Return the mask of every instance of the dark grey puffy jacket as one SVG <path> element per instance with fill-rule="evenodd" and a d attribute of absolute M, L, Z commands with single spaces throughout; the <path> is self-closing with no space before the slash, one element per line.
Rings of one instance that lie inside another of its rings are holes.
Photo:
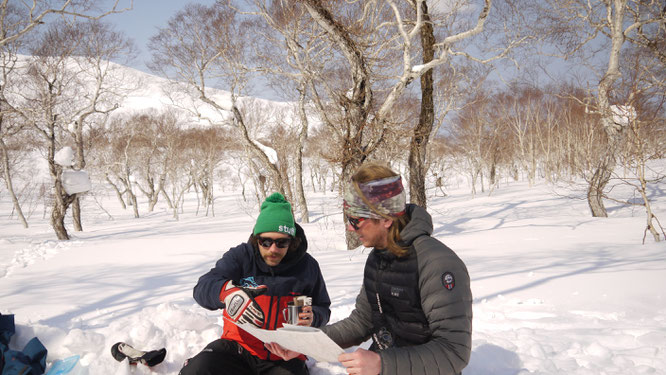
<path fill-rule="evenodd" d="M 423 208 L 410 204 L 407 211 L 411 218 L 408 224 L 401 233 L 402 240 L 408 246 L 412 246 L 416 251 L 418 270 L 418 288 L 420 292 L 420 306 L 428 322 L 430 338 L 427 342 L 417 345 L 392 347 L 379 351 L 382 364 L 381 374 L 390 375 L 420 374 L 431 375 L 450 375 L 459 374 L 469 361 L 471 350 L 472 316 L 472 299 L 469 276 L 464 263 L 450 248 L 431 236 L 433 228 L 431 217 Z M 349 317 L 336 323 L 323 328 L 327 335 L 344 348 L 360 344 L 368 340 L 376 329 L 373 325 L 372 310 L 366 294 L 366 278 L 364 284 L 357 297 L 355 308 Z"/>

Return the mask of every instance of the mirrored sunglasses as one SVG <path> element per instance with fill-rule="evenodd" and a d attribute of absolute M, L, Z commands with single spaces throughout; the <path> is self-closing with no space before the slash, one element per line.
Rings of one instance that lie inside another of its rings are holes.
<path fill-rule="evenodd" d="M 366 218 L 362 218 L 349 216 L 346 216 L 347 220 L 354 230 L 359 230 L 360 224 L 361 223 L 366 220 Z"/>
<path fill-rule="evenodd" d="M 261 246 L 265 248 L 269 248 L 274 244 L 275 244 L 277 248 L 282 248 L 280 249 L 286 248 L 290 245 L 291 241 L 291 238 L 280 238 L 276 239 L 263 237 L 257 237 L 257 241 Z"/>

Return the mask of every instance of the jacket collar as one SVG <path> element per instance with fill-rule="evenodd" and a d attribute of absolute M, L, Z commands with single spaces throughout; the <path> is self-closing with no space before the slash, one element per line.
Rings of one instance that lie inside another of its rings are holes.
<path fill-rule="evenodd" d="M 407 204 L 406 211 L 410 219 L 408 223 L 400 233 L 401 241 L 406 247 L 411 246 L 415 239 L 423 235 L 430 236 L 433 231 L 432 216 L 423 208 L 414 204 Z"/>

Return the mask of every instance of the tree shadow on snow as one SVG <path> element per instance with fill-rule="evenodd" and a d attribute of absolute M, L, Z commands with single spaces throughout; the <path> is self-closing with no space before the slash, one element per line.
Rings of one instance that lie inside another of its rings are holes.
<path fill-rule="evenodd" d="M 540 275 L 525 283 L 500 290 L 495 290 L 486 295 L 479 296 L 474 298 L 474 303 L 496 298 L 500 295 L 507 295 L 532 288 L 559 279 L 563 279 L 577 275 L 586 274 L 595 274 L 619 272 L 619 271 L 666 270 L 660 261 L 664 256 L 660 249 L 648 250 L 639 254 L 625 254 L 623 245 L 603 245 L 604 248 L 595 248 L 591 247 L 586 251 L 577 253 L 568 249 L 563 249 L 556 255 L 550 255 L 554 260 L 545 264 L 535 266 L 536 262 L 533 257 L 545 256 L 541 253 L 526 254 L 517 259 L 489 260 L 492 264 L 485 267 L 481 266 L 482 260 L 474 263 L 477 268 L 488 270 L 480 274 L 472 275 L 472 283 L 484 280 L 533 273 Z"/>
<path fill-rule="evenodd" d="M 61 297 L 62 303 L 70 304 L 71 308 L 60 314 L 43 319 L 42 324 L 73 328 L 85 322 L 85 328 L 98 328 L 108 326 L 112 321 L 133 315 L 146 308 L 156 306 L 167 301 L 179 303 L 187 303 L 191 290 L 202 270 L 209 266 L 211 262 L 206 261 L 179 270 L 168 265 L 158 266 L 152 264 L 153 272 L 145 272 L 146 264 L 124 267 L 124 275 L 137 275 L 127 277 L 135 283 L 129 282 L 112 268 L 107 272 L 90 272 L 83 270 L 65 277 L 59 277 L 56 270 L 52 275 L 46 274 L 39 278 L 35 278 L 17 290 L 8 291 L 12 294 L 50 288 L 56 292 L 66 294 Z M 186 300 L 170 301 L 169 297 L 175 294 L 186 295 Z M 64 285 L 78 285 L 83 293 L 77 294 L 78 287 L 72 292 L 70 287 L 65 288 Z M 94 296 L 87 293 L 92 290 L 100 290 L 99 294 Z M 162 267 L 163 271 L 153 271 L 157 267 Z M 191 303 L 195 303 L 192 298 Z"/>

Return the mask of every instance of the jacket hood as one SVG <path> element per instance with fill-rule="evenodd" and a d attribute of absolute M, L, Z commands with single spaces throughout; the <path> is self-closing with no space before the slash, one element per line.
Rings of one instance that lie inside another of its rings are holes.
<path fill-rule="evenodd" d="M 407 204 L 406 209 L 406 213 L 409 215 L 410 219 L 408 223 L 400 233 L 401 241 L 405 246 L 411 246 L 415 239 L 423 235 L 431 235 L 433 231 L 432 216 L 423 208 L 414 204 Z"/>
<path fill-rule="evenodd" d="M 308 243 L 303 228 L 297 223 L 295 223 L 296 231 L 295 237 L 300 239 L 301 243 L 295 250 L 289 251 L 278 265 L 272 267 L 265 263 L 257 247 L 253 249 L 255 256 L 255 261 L 260 270 L 264 272 L 281 273 L 289 269 L 299 263 L 299 262 L 307 252 Z"/>

